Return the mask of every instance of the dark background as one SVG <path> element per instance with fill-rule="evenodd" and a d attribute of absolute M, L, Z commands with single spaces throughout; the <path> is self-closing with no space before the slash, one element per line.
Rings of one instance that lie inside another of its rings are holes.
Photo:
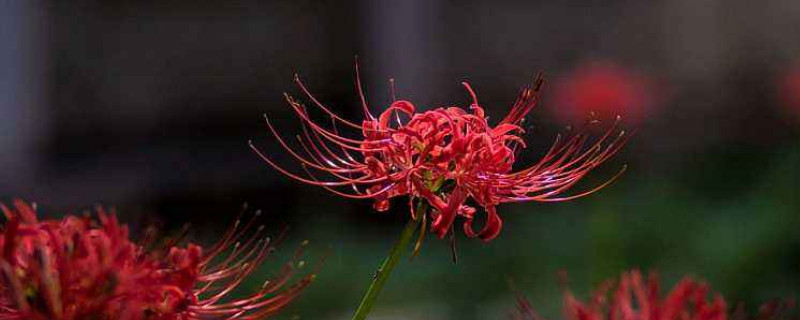
<path fill-rule="evenodd" d="M 399 200 L 388 214 L 373 213 L 370 202 L 350 201 L 282 177 L 247 149 L 251 138 L 268 153 L 281 152 L 267 132 L 261 115 L 267 112 L 286 133 L 299 128 L 281 92 L 298 93 L 291 78 L 298 71 L 315 94 L 347 119 L 360 119 L 353 74 L 353 56 L 358 54 L 372 110 L 382 110 L 388 100 L 387 78 L 396 78 L 398 95 L 424 108 L 470 102 L 458 82 L 469 79 L 493 120 L 506 114 L 519 88 L 541 70 L 548 76 L 544 103 L 531 114 L 531 155 L 519 161 L 529 163 L 568 124 L 554 116 L 558 107 L 547 96 L 560 80 L 591 61 L 609 61 L 647 76 L 653 84 L 649 94 L 654 101 L 625 124 L 638 132 L 622 153 L 594 174 L 585 187 L 610 176 L 625 163 L 629 169 L 617 183 L 594 195 L 568 203 L 503 205 L 499 209 L 506 226 L 494 242 L 459 239 L 459 264 L 452 264 L 447 242 L 429 237 L 418 260 L 401 262 L 378 303 L 373 319 L 490 319 L 503 317 L 514 305 L 509 278 L 548 319 L 558 319 L 561 294 L 556 275 L 560 269 L 569 273 L 570 287 L 582 297 L 603 280 L 631 268 L 660 271 L 666 287 L 687 273 L 707 280 L 733 304 L 743 302 L 751 311 L 762 301 L 800 294 L 800 119 L 781 98 L 776 85 L 800 57 L 800 4 L 793 0 L 758 2 L 744 0 L 572 1 L 486 2 L 474 1 L 34 1 L 12 0 L 0 4 L 0 178 L 0 196 L 6 201 L 18 197 L 39 202 L 43 216 L 76 213 L 98 203 L 116 207 L 136 231 L 153 222 L 168 232 L 190 222 L 193 240 L 208 244 L 231 223 L 243 202 L 264 210 L 271 229 L 291 228 L 279 252 L 248 288 L 253 289 L 305 239 L 310 239 L 309 265 L 329 254 L 316 283 L 279 318 L 347 319 L 407 218 L 407 208 Z"/>

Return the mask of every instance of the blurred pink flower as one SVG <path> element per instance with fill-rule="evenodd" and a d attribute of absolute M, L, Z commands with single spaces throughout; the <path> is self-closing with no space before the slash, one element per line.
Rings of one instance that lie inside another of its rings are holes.
<path fill-rule="evenodd" d="M 243 319 L 260 319 L 273 314 L 290 302 L 312 281 L 314 275 L 308 275 L 294 284 L 287 285 L 294 272 L 294 261 L 290 261 L 277 277 L 265 283 L 261 290 L 247 297 L 232 300 L 227 296 L 266 259 L 274 248 L 268 239 L 258 239 L 259 235 L 246 239 L 240 239 L 252 226 L 252 221 L 241 227 L 239 221 L 216 245 L 206 250 L 194 243 L 184 247 L 169 245 L 162 251 L 147 252 L 144 245 L 131 242 L 127 227 L 119 223 L 114 215 L 99 208 L 97 222 L 87 216 L 67 216 L 58 220 L 38 220 L 33 207 L 22 201 L 16 201 L 13 209 L 0 205 L 8 221 L 0 235 L 2 254 L 0 260 L 0 320 L 144 320 Z"/>
<path fill-rule="evenodd" d="M 627 120 L 634 122 L 641 120 L 648 115 L 654 105 L 654 97 L 653 86 L 649 78 L 615 63 L 603 61 L 594 61 L 579 65 L 556 81 L 553 100 L 555 106 L 553 112 L 563 121 L 571 123 L 584 118 L 593 113 L 599 118 L 611 118 L 621 116 Z"/>
<path fill-rule="evenodd" d="M 492 126 L 472 89 L 466 82 L 462 83 L 473 100 L 468 108 L 448 106 L 421 112 L 408 100 L 396 100 L 376 118 L 370 113 L 357 79 L 365 119 L 360 124 L 343 119 L 317 100 L 296 76 L 295 81 L 317 109 L 329 118 L 323 122 L 313 121 L 307 107 L 287 94 L 286 99 L 303 125 L 303 133 L 296 136 L 299 147 L 291 147 L 267 119 L 268 128 L 288 153 L 300 163 L 307 174 L 300 175 L 285 169 L 250 143 L 251 147 L 272 167 L 289 177 L 308 184 L 323 187 L 338 195 L 355 199 L 373 199 L 375 210 L 386 211 L 392 197 L 408 196 L 413 220 L 421 217 L 425 227 L 426 212 L 414 212 L 415 201 L 422 201 L 431 207 L 431 230 L 441 238 L 451 231 L 456 217 L 464 217 L 463 231 L 469 237 L 478 237 L 486 241 L 492 240 L 500 233 L 502 222 L 495 208 L 499 203 L 533 201 L 551 202 L 568 200 L 593 193 L 611 182 L 614 178 L 590 190 L 568 195 L 563 194 L 590 172 L 615 154 L 630 136 L 618 129 L 618 119 L 595 141 L 589 142 L 588 134 L 581 131 L 568 138 L 556 137 L 555 142 L 539 161 L 521 169 L 513 170 L 518 154 L 526 145 L 521 136 L 524 131 L 520 124 L 538 101 L 541 78 L 537 78 L 532 87 L 523 89 L 508 115 Z M 480 230 L 474 232 L 473 221 L 476 209 L 468 204 L 469 199 L 486 210 L 486 221 Z M 352 138 L 340 132 L 338 128 L 347 128 L 360 138 Z"/>

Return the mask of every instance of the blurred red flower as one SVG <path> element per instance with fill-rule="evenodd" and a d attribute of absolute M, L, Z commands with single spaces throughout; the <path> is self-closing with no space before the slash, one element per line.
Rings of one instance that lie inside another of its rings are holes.
<path fill-rule="evenodd" d="M 780 97 L 780 101 L 790 116 L 800 120 L 800 62 L 796 62 L 794 66 L 790 68 L 781 78 L 780 76 L 778 85 Z"/>
<path fill-rule="evenodd" d="M 581 302 L 568 291 L 564 295 L 564 320 L 725 320 L 729 318 L 740 319 L 749 319 L 741 308 L 731 314 L 723 297 L 718 293 L 709 299 L 709 287 L 706 283 L 686 277 L 673 287 L 666 296 L 661 296 L 658 276 L 652 272 L 646 281 L 637 269 L 622 274 L 612 294 L 608 297 L 608 291 L 615 287 L 613 281 L 606 281 L 596 292 L 589 302 Z M 788 310 L 794 307 L 792 300 L 785 302 L 773 302 L 762 305 L 756 318 L 761 320 L 774 319 L 788 319 Z M 517 308 L 511 315 L 511 319 L 522 320 L 544 320 L 534 310 L 527 299 L 517 292 Z"/>
<path fill-rule="evenodd" d="M 276 278 L 265 283 L 261 290 L 245 298 L 231 300 L 228 296 L 270 253 L 274 248 L 268 239 L 258 239 L 258 235 L 248 239 L 240 239 L 252 226 L 252 221 L 244 226 L 237 222 L 214 247 L 207 250 L 193 244 L 183 247 L 169 245 L 162 251 L 145 251 L 145 245 L 131 242 L 127 227 L 119 223 L 114 214 L 99 208 L 97 222 L 89 217 L 67 216 L 58 220 L 38 220 L 33 207 L 22 201 L 15 201 L 13 209 L 2 205 L 2 210 L 8 220 L 0 236 L 2 255 L 0 259 L 0 319 L 39 320 L 80 320 L 84 319 L 119 320 L 261 319 L 276 312 L 294 299 L 313 280 L 313 275 L 308 275 L 294 284 L 288 285 L 294 273 L 295 261 L 290 261 Z"/>
<path fill-rule="evenodd" d="M 412 219 L 426 219 L 426 212 L 417 213 L 413 208 L 431 206 L 431 230 L 441 238 L 452 231 L 456 215 L 464 218 L 463 230 L 468 237 L 478 237 L 486 241 L 496 238 L 503 223 L 495 210 L 499 203 L 530 201 L 564 201 L 593 193 L 611 182 L 614 178 L 590 190 L 568 195 L 562 195 L 592 170 L 611 157 L 622 147 L 629 136 L 618 129 L 619 118 L 598 139 L 590 143 L 586 131 L 580 131 L 568 138 L 557 137 L 549 151 L 537 162 L 522 169 L 512 170 L 519 151 L 527 146 L 521 136 L 524 131 L 520 124 L 537 102 L 542 79 L 538 76 L 532 88 L 523 88 L 510 113 L 493 126 L 489 122 L 472 89 L 466 82 L 462 83 L 473 99 L 469 109 L 453 106 L 441 107 L 419 113 L 410 101 L 396 100 L 376 118 L 370 113 L 357 76 L 357 81 L 365 119 L 359 124 L 341 118 L 317 100 L 296 76 L 295 81 L 317 109 L 328 117 L 326 126 L 313 120 L 308 108 L 287 94 L 286 98 L 303 125 L 303 134 L 297 136 L 299 147 L 291 147 L 267 119 L 268 128 L 289 154 L 301 163 L 308 175 L 299 175 L 283 168 L 251 143 L 251 147 L 271 166 L 285 175 L 302 182 L 323 187 L 338 195 L 356 199 L 373 199 L 376 211 L 388 210 L 390 198 L 409 195 Z M 467 203 L 469 199 L 486 210 L 484 227 L 477 232 L 472 228 L 476 209 Z M 339 127 L 349 128 L 362 137 L 352 139 L 339 131 Z"/>
<path fill-rule="evenodd" d="M 595 114 L 601 118 L 621 116 L 630 121 L 638 121 L 646 117 L 654 103 L 654 98 L 652 84 L 648 77 L 614 63 L 605 61 L 593 61 L 579 65 L 575 69 L 561 77 L 555 84 L 553 101 L 556 106 L 554 113 L 563 121 L 570 122 L 584 118 L 589 114 Z"/>

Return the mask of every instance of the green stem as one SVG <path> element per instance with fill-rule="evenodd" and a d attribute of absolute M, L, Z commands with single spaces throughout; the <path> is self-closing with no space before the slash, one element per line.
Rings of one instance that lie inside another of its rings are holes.
<path fill-rule="evenodd" d="M 399 239 L 392 249 L 375 275 L 370 286 L 364 296 L 357 310 L 352 319 L 355 320 L 364 320 L 371 310 L 381 290 L 387 281 L 389 276 L 401 257 L 405 248 L 407 248 L 420 221 L 412 218 L 408 222 L 402 231 Z M 428 213 L 424 202 L 422 202 L 418 205 L 417 216 Z"/>

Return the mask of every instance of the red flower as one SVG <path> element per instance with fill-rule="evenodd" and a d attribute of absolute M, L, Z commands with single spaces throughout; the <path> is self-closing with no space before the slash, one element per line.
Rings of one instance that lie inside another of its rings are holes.
<path fill-rule="evenodd" d="M 642 119 L 654 104 L 652 86 L 648 78 L 614 63 L 600 61 L 581 64 L 556 82 L 553 101 L 559 107 L 554 110 L 557 116 L 566 122 L 584 118 L 587 114 L 597 114 L 603 117 L 622 115 L 628 120 L 638 121 Z"/>
<path fill-rule="evenodd" d="M 587 146 L 587 134 L 580 132 L 567 139 L 557 137 L 553 146 L 539 161 L 522 169 L 512 170 L 518 152 L 526 146 L 521 136 L 524 130 L 519 124 L 537 102 L 542 79 L 538 76 L 532 88 L 523 88 L 510 113 L 494 126 L 490 124 L 472 89 L 466 82 L 462 83 L 473 99 L 469 109 L 451 106 L 419 112 L 410 101 L 396 100 L 376 118 L 369 111 L 358 78 L 358 85 L 365 119 L 360 125 L 342 118 L 318 101 L 296 76 L 295 81 L 315 106 L 329 118 L 330 125 L 325 126 L 315 121 L 304 105 L 286 94 L 287 100 L 303 124 L 303 134 L 298 136 L 299 148 L 292 148 L 267 119 L 268 127 L 286 151 L 302 164 L 308 175 L 304 176 L 286 170 L 250 143 L 252 148 L 271 166 L 285 175 L 302 182 L 323 187 L 338 195 L 356 199 L 373 199 L 375 210 L 387 211 L 390 198 L 408 195 L 413 218 L 418 218 L 413 204 L 418 198 L 431 207 L 431 230 L 441 238 L 451 230 L 456 216 L 464 217 L 463 229 L 467 236 L 490 240 L 500 233 L 502 222 L 495 209 L 499 203 L 530 201 L 564 201 L 593 193 L 611 182 L 614 178 L 593 189 L 567 196 L 561 195 L 592 170 L 616 153 L 629 137 L 617 129 L 618 120 L 598 139 Z M 475 232 L 472 223 L 476 209 L 466 203 L 469 199 L 485 209 L 487 216 L 483 228 Z M 354 140 L 339 132 L 339 126 L 357 130 L 361 137 Z M 319 177 L 320 172 L 328 177 Z M 424 211 L 420 216 L 425 219 Z"/>
<path fill-rule="evenodd" d="M 565 320 L 725 320 L 729 318 L 727 305 L 721 294 L 715 294 L 709 299 L 709 286 L 705 283 L 686 277 L 673 287 L 666 296 L 661 296 L 658 277 L 654 273 L 645 281 L 638 269 L 622 274 L 614 292 L 610 297 L 610 303 L 607 299 L 607 293 L 613 286 L 612 282 L 608 281 L 598 289 L 590 302 L 581 302 L 569 292 L 565 292 L 564 315 Z M 757 318 L 762 320 L 783 318 L 789 308 L 793 307 L 792 302 L 762 304 Z M 511 315 L 511 319 L 524 320 L 542 320 L 543 318 L 536 314 L 528 300 L 517 293 L 517 310 Z M 743 310 L 739 309 L 730 316 L 737 319 L 745 319 Z"/>
<path fill-rule="evenodd" d="M 144 246 L 130 241 L 127 227 L 119 224 L 114 214 L 107 214 L 102 208 L 98 209 L 99 222 L 87 217 L 66 216 L 62 219 L 38 221 L 33 207 L 22 201 L 16 201 L 14 210 L 2 205 L 2 210 L 8 220 L 0 236 L 2 255 L 0 259 L 0 320 L 78 320 L 82 319 L 117 320 L 261 319 L 276 312 L 296 297 L 313 280 L 313 275 L 306 276 L 295 284 L 287 285 L 294 271 L 294 261 L 290 261 L 276 278 L 266 283 L 261 290 L 246 298 L 231 301 L 227 297 L 269 254 L 274 248 L 268 239 L 252 238 L 237 242 L 252 226 L 252 221 L 241 228 L 238 222 L 215 246 L 206 251 L 198 245 L 191 244 L 184 248 L 170 245 L 162 253 L 145 251 Z"/>

